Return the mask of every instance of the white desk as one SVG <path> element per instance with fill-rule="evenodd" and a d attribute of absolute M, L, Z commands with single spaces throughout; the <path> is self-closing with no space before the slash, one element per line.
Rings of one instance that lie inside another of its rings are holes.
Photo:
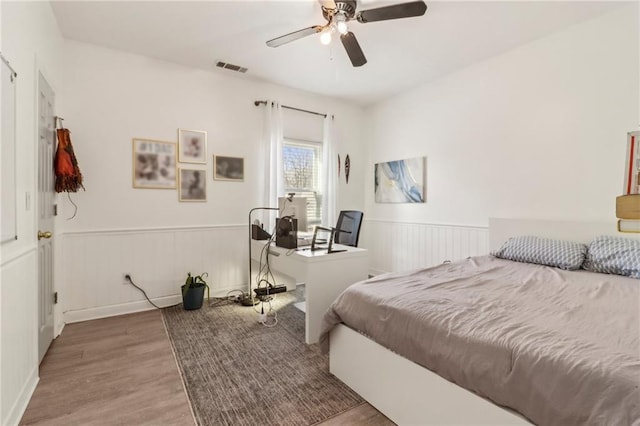
<path fill-rule="evenodd" d="M 312 252 L 308 250 L 291 252 L 291 250 L 271 245 L 269 258 L 270 270 L 276 274 L 276 284 L 286 284 L 288 291 L 295 289 L 295 283 L 305 283 L 306 296 L 305 305 L 305 340 L 307 344 L 316 343 L 319 338 L 322 319 L 326 311 L 337 296 L 351 284 L 366 279 L 368 275 L 368 251 L 365 249 L 345 246 L 337 244 L 333 246 L 333 250 L 347 250 L 342 252 L 327 254 L 326 249 Z M 258 262 L 267 240 L 251 240 L 251 256 L 253 261 Z M 257 263 L 253 263 L 252 269 L 255 274 L 258 270 Z"/>

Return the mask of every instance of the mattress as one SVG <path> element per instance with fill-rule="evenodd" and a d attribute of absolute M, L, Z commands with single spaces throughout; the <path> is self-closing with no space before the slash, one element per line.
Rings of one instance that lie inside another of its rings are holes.
<path fill-rule="evenodd" d="M 500 405 L 512 408 L 538 425 L 640 425 L 640 279 L 581 271 L 566 271 L 546 266 L 515 262 L 488 256 L 482 256 L 418 271 L 383 275 L 353 285 L 337 298 L 324 317 L 320 346 L 327 353 L 330 329 L 336 324 L 343 323 L 366 335 L 383 346 Z"/>

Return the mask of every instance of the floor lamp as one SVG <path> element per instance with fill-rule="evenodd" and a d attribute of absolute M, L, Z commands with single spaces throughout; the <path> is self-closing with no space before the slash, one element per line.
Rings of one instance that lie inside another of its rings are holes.
<path fill-rule="evenodd" d="M 253 212 L 257 210 L 273 210 L 277 211 L 280 209 L 273 207 L 257 207 L 250 210 L 248 215 L 249 229 L 249 266 L 248 289 L 248 293 L 241 296 L 240 303 L 245 306 L 253 306 L 261 302 L 257 299 L 254 299 L 252 295 L 252 287 L 251 283 L 252 279 L 252 252 L 251 245 L 253 233 L 252 232 L 252 228 L 251 217 Z"/>

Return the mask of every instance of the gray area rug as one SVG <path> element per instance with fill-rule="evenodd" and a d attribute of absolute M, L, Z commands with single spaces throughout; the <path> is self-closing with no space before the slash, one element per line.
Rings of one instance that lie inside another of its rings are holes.
<path fill-rule="evenodd" d="M 304 314 L 293 306 L 296 296 L 284 292 L 272 303 L 278 314 L 278 324 L 270 329 L 257 322 L 257 314 L 252 308 L 225 301 L 210 305 L 206 302 L 200 310 L 186 311 L 179 306 L 162 310 L 163 317 L 185 384 L 198 425 L 313 425 L 361 404 L 363 400 L 349 388 L 329 373 L 328 356 L 321 355 L 317 346 L 304 344 Z"/>

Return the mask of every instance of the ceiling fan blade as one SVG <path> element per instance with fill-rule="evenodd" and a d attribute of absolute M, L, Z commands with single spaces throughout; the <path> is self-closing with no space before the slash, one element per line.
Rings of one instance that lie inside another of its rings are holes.
<path fill-rule="evenodd" d="M 340 36 L 343 45 L 354 67 L 359 67 L 367 63 L 367 59 L 366 59 L 362 50 L 355 36 L 352 32 L 349 32 Z"/>
<path fill-rule="evenodd" d="M 270 40 L 266 42 L 267 46 L 272 47 L 278 47 L 282 45 L 299 39 L 307 36 L 315 34 L 322 31 L 324 27 L 322 26 L 313 26 L 284 35 Z"/>
<path fill-rule="evenodd" d="M 357 14 L 356 18 L 359 22 L 364 23 L 388 20 L 411 17 L 423 16 L 427 9 L 427 5 L 422 1 L 414 1 L 411 2 L 394 5 L 361 11 Z"/>

